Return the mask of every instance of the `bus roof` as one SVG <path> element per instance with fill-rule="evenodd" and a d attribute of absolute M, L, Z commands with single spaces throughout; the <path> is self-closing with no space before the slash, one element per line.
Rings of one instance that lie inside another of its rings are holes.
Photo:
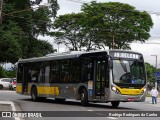
<path fill-rule="evenodd" d="M 115 51 L 120 52 L 124 52 L 135 53 L 143 55 L 140 53 L 128 50 L 123 50 L 113 49 L 115 50 L 100 51 L 91 51 L 87 52 L 79 51 L 73 51 L 69 52 L 57 53 L 49 54 L 45 56 L 41 57 L 36 57 L 25 59 L 19 59 L 18 63 L 21 63 L 34 62 L 46 61 L 53 60 L 66 59 L 77 58 L 83 56 L 87 56 L 88 54 L 92 55 L 93 54 L 99 55 L 100 57 L 100 54 L 107 55 L 109 51 L 110 53 L 110 51 L 113 52 L 117 52 Z"/>
<path fill-rule="evenodd" d="M 78 51 L 70 51 L 72 52 L 57 53 L 49 54 L 45 56 L 41 57 L 36 57 L 25 59 L 18 59 L 20 60 L 17 62 L 21 63 L 32 62 L 47 61 L 55 59 L 54 60 L 58 59 L 56 60 L 63 59 L 77 58 L 83 55 L 89 54 L 100 53 L 106 53 L 107 55 L 107 51 L 92 51 L 88 52 Z"/>

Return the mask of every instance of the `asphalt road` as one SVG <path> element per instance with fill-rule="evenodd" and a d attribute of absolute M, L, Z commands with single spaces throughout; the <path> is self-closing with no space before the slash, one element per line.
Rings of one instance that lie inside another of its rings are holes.
<path fill-rule="evenodd" d="M 59 116 L 57 117 L 50 117 L 34 118 L 30 117 L 25 119 L 28 120 L 76 120 L 113 120 L 111 119 L 120 120 L 159 120 L 159 117 L 153 117 L 154 115 L 154 111 L 157 111 L 160 115 L 160 101 L 159 99 L 158 104 L 150 104 L 151 98 L 147 98 L 145 102 L 134 102 L 124 103 L 120 103 L 119 107 L 115 109 L 111 107 L 111 103 L 91 103 L 89 106 L 85 107 L 81 106 L 80 102 L 78 101 L 72 100 L 68 100 L 62 103 L 57 102 L 53 99 L 46 99 L 45 101 L 35 102 L 31 101 L 30 96 L 24 96 L 16 94 L 15 91 L 8 91 L 4 90 L 6 91 L 0 91 L 0 101 L 13 101 L 17 109 L 17 110 L 28 111 L 39 111 L 43 114 L 48 114 L 52 116 Z M 126 116 L 130 116 L 132 114 L 136 116 L 140 115 L 144 113 L 146 115 L 146 112 L 143 111 L 150 111 L 147 115 L 152 115 L 152 117 L 118 117 L 125 114 L 126 112 Z M 51 113 L 49 112 L 44 112 L 47 111 L 52 111 Z M 65 117 L 67 116 L 73 116 L 71 117 Z M 79 116 L 77 117 L 72 117 L 74 116 Z M 0 118 L 0 120 L 4 120 L 2 119 Z M 107 115 L 111 114 L 110 115 L 110 116 Z M 60 112 L 55 112 L 58 111 Z"/>

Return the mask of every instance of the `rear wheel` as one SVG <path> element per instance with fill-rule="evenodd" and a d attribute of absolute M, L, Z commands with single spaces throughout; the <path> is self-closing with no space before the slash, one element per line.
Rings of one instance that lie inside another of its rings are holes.
<path fill-rule="evenodd" d="M 32 87 L 31 92 L 31 99 L 34 101 L 38 101 L 37 92 L 37 88 L 36 87 Z"/>
<path fill-rule="evenodd" d="M 86 89 L 82 89 L 81 94 L 81 105 L 83 106 L 87 106 L 88 104 L 88 94 Z"/>
<path fill-rule="evenodd" d="M 111 103 L 113 108 L 115 108 L 119 106 L 120 102 L 118 101 L 112 101 Z"/>

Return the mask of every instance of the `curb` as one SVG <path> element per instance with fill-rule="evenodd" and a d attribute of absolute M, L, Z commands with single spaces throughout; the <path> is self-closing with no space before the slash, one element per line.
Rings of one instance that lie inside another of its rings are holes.
<path fill-rule="evenodd" d="M 16 108 L 13 102 L 11 101 L 0 101 L 0 105 L 9 105 L 10 107 L 10 109 L 4 111 L 11 111 L 9 110 L 13 111 L 16 111 Z M 18 117 L 14 117 L 15 120 L 22 120 Z M 3 112 L 3 111 L 2 110 L 2 112 Z M 6 116 L 6 118 L 7 118 L 7 117 Z"/>

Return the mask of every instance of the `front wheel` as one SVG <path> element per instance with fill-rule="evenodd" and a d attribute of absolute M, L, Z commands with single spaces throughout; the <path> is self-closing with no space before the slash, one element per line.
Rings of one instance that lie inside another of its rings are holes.
<path fill-rule="evenodd" d="M 38 101 L 37 92 L 37 88 L 35 87 L 34 86 L 31 90 L 31 99 L 34 101 Z"/>
<path fill-rule="evenodd" d="M 119 106 L 120 102 L 118 101 L 111 101 L 112 107 L 115 108 Z"/>
<path fill-rule="evenodd" d="M 82 89 L 81 94 L 81 105 L 83 106 L 87 106 L 88 104 L 88 94 L 86 89 Z"/>

